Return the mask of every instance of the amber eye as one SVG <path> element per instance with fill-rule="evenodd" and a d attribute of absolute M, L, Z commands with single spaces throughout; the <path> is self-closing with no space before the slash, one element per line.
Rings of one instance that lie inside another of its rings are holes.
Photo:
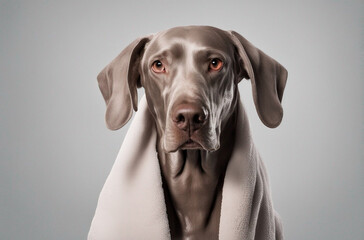
<path fill-rule="evenodd" d="M 215 58 L 211 60 L 209 64 L 209 71 L 220 71 L 222 69 L 223 65 L 222 59 L 221 61 L 219 58 Z"/>
<path fill-rule="evenodd" d="M 166 71 L 165 67 L 161 61 L 157 60 L 153 62 L 152 66 L 152 70 L 156 73 L 165 73 Z"/>

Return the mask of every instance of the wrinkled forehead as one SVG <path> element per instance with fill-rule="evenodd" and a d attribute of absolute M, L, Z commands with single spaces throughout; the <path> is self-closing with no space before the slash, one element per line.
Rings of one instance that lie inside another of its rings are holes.
<path fill-rule="evenodd" d="M 195 51 L 198 50 L 215 51 L 227 54 L 231 54 L 233 50 L 232 43 L 231 45 L 229 39 L 226 32 L 219 29 L 205 26 L 201 27 L 197 26 L 192 26 L 190 27 L 178 27 L 174 28 L 158 33 L 152 40 L 149 44 L 147 48 L 145 53 L 146 57 L 151 57 L 158 54 L 162 55 L 166 52 L 172 52 L 173 54 L 178 56 L 183 54 L 183 52 L 191 50 Z"/>

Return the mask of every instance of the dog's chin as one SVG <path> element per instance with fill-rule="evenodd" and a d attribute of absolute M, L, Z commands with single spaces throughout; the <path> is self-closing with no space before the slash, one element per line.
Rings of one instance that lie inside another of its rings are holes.
<path fill-rule="evenodd" d="M 180 142 L 182 143 L 172 144 L 165 144 L 165 148 L 166 153 L 171 153 L 175 152 L 179 150 L 202 150 L 206 151 L 211 152 L 218 150 L 220 146 L 219 145 L 218 143 L 214 144 L 205 144 L 195 140 L 189 139 L 185 141 Z M 212 145 L 214 146 L 209 146 Z"/>
<path fill-rule="evenodd" d="M 199 143 L 194 141 L 190 139 L 188 140 L 179 147 L 178 146 L 178 150 L 188 150 L 199 149 L 203 150 L 204 148 Z"/>

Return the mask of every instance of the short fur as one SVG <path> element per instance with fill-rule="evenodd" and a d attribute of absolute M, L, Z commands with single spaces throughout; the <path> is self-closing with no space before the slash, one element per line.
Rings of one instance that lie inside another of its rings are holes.
<path fill-rule="evenodd" d="M 155 203 L 160 212 L 165 211 L 169 235 L 172 239 L 283 239 L 279 221 L 271 204 L 267 175 L 250 137 L 249 126 L 240 99 L 237 86 L 243 77 L 251 80 L 254 102 L 259 116 L 264 124 L 269 127 L 278 127 L 283 117 L 281 102 L 287 78 L 287 69 L 255 47 L 238 33 L 205 26 L 178 27 L 135 40 L 98 75 L 99 86 L 107 105 L 106 124 L 112 130 L 122 127 L 131 117 L 133 109 L 137 110 L 137 87 L 144 86 L 149 110 L 146 113 L 144 108 L 140 120 L 134 120 L 149 127 L 147 130 L 145 127 L 137 126 L 145 130 L 141 133 L 144 139 L 135 140 L 133 137 L 126 137 L 123 145 L 131 145 L 125 142 L 128 141 L 144 144 L 150 150 L 141 150 L 144 146 L 122 148 L 116 161 L 124 157 L 130 161 L 136 158 L 158 161 L 161 186 L 154 191 L 161 204 Z M 149 229 L 149 232 L 139 232 L 144 224 L 135 222 L 135 225 L 125 224 L 124 219 L 127 211 L 133 212 L 129 208 L 145 208 L 148 204 L 136 204 L 133 201 L 139 202 L 133 193 L 143 194 L 136 190 L 125 190 L 122 183 L 115 183 L 112 176 L 123 174 L 124 182 L 132 182 L 132 172 L 125 172 L 125 169 L 132 169 L 118 166 L 123 162 L 114 166 L 99 200 L 98 209 L 105 208 L 105 200 L 115 202 L 104 196 L 108 185 L 115 185 L 111 191 L 125 191 L 112 197 L 117 200 L 114 210 L 108 208 L 109 213 L 101 217 L 97 209 L 88 239 L 125 239 L 122 236 L 135 236 L 127 239 L 137 239 L 136 236 L 147 236 L 154 230 Z M 103 221 L 114 226 L 116 224 L 131 226 L 123 232 L 108 229 L 107 235 L 101 233 L 100 226 L 107 225 Z M 212 59 L 218 59 L 223 62 L 223 67 L 219 71 L 211 71 L 210 66 Z M 163 64 L 165 72 L 160 73 L 153 71 L 153 64 L 159 60 Z M 156 219 L 161 219 L 163 229 L 166 223 L 163 213 L 159 213 Z M 156 167 L 150 167 L 156 182 Z M 126 207 L 130 210 L 117 212 L 115 209 Z M 127 217 L 140 219 L 134 210 L 133 216 Z M 148 169 L 137 163 L 138 169 Z M 140 174 L 137 182 L 144 182 Z M 127 152 L 134 148 L 140 152 Z M 134 131 L 132 126 L 128 134 Z M 163 190 L 163 196 L 160 196 L 160 190 Z M 141 155 L 146 152 L 151 156 Z M 122 216 L 115 216 L 115 212 Z M 125 206 L 116 206 L 123 203 Z M 146 211 L 154 210 L 147 208 Z"/>

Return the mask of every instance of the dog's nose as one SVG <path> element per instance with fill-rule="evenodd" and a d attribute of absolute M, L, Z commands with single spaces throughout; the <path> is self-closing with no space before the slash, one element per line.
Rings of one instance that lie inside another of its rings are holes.
<path fill-rule="evenodd" d="M 207 111 L 203 109 L 200 105 L 196 104 L 189 103 L 187 104 L 181 104 L 177 106 L 174 110 L 172 117 L 174 122 L 178 128 L 184 131 L 188 131 L 192 132 L 197 130 L 201 128 L 205 123 L 207 119 Z"/>

